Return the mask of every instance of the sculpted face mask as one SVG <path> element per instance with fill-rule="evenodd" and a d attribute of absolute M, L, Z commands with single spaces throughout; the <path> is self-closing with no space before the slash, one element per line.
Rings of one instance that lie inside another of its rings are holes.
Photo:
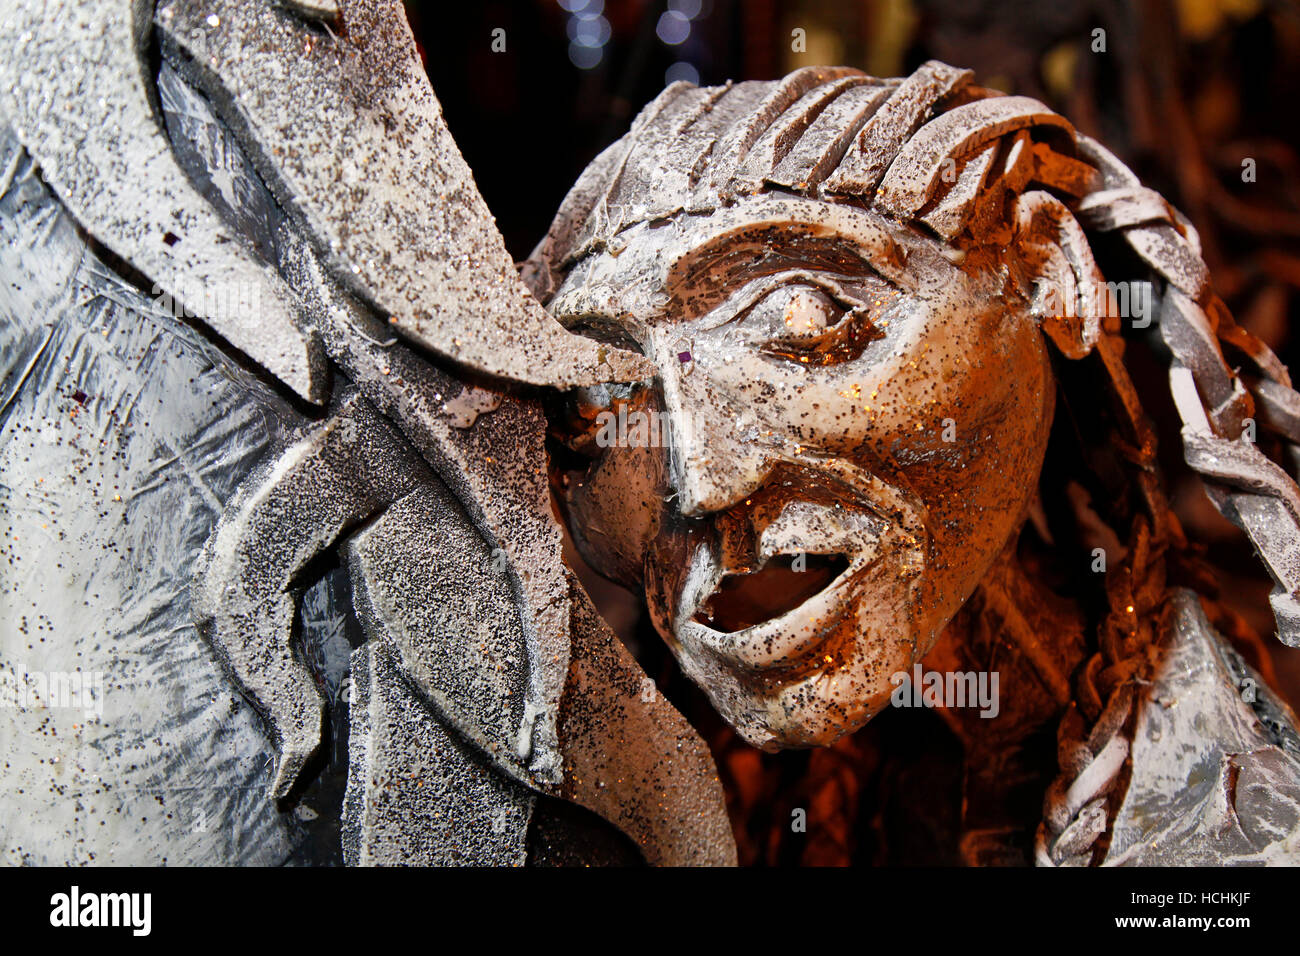
<path fill-rule="evenodd" d="M 969 594 L 1023 516 L 1044 451 L 1051 410 L 1051 375 L 1042 338 L 1023 298 L 1006 305 L 1003 279 L 983 265 L 957 266 L 932 242 L 851 207 L 767 195 L 669 226 L 639 225 L 624 232 L 620 250 L 594 253 L 569 275 L 551 304 L 557 317 L 608 327 L 634 340 L 659 370 L 658 388 L 589 395 L 594 425 L 651 411 L 658 426 L 645 441 L 625 426 L 590 436 L 596 460 L 569 496 L 575 534 L 591 562 L 645 588 L 653 620 L 690 676 L 706 690 L 722 714 L 753 743 L 767 747 L 823 744 L 863 723 L 887 703 L 893 673 L 910 668 Z"/>
<path fill-rule="evenodd" d="M 575 191 L 606 189 L 587 226 L 550 298 L 549 308 L 565 325 L 610 343 L 639 348 L 657 367 L 654 386 L 589 389 L 577 400 L 573 444 L 592 454 L 590 469 L 565 492 L 575 538 L 593 566 L 645 591 L 653 622 L 684 668 L 746 739 L 765 748 L 825 744 L 858 727 L 887 704 L 894 675 L 921 659 L 1025 516 L 1046 446 L 1054 387 L 1023 242 L 1003 256 L 964 249 L 828 188 L 880 156 L 849 148 L 857 116 L 894 102 L 895 87 L 842 71 L 831 77 L 807 70 L 779 84 L 743 84 L 728 91 L 672 88 L 643 114 L 630 136 L 594 164 Z M 750 143 L 740 156 L 692 157 L 689 148 L 699 125 L 730 123 L 722 139 Z M 956 73 L 943 68 L 908 81 L 936 100 L 956 83 Z M 958 223 L 976 211 L 967 195 L 949 216 Z M 757 103 L 769 122 L 761 129 L 752 122 Z M 644 435 L 619 423 L 654 423 Z"/>

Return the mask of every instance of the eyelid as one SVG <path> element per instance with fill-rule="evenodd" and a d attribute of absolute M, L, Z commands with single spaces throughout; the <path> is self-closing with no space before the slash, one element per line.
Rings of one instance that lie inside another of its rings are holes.
<path fill-rule="evenodd" d="M 769 294 L 783 287 L 799 284 L 809 285 L 822 291 L 848 312 L 866 309 L 868 304 L 827 275 L 805 270 L 789 270 L 753 280 L 709 313 L 701 327 L 705 331 L 718 328 L 738 319 Z M 713 316 L 719 317 L 714 322 Z"/>

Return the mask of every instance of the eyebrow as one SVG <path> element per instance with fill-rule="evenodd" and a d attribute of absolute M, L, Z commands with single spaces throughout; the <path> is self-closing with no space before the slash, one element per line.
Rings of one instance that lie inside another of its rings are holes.
<path fill-rule="evenodd" d="M 696 319 L 721 306 L 745 286 L 765 277 L 783 276 L 791 279 L 819 274 L 876 278 L 894 285 L 898 284 L 880 272 L 852 241 L 845 237 L 803 235 L 785 236 L 781 242 L 716 243 L 693 250 L 671 267 L 664 291 L 670 296 L 665 309 L 684 321 Z"/>
<path fill-rule="evenodd" d="M 787 270 L 810 269 L 853 276 L 877 275 L 904 292 L 923 292 L 944 287 L 954 266 L 936 246 L 935 240 L 914 228 L 852 205 L 799 197 L 777 198 L 768 193 L 760 198 L 742 199 L 732 206 L 696 213 L 685 213 L 654 223 L 640 223 L 624 236 L 624 243 L 645 241 L 656 232 L 661 234 L 658 269 L 637 257 L 602 249 L 577 258 L 564 284 L 586 271 L 588 278 L 578 286 L 556 296 L 548 305 L 559 319 L 598 315 L 637 325 L 671 316 L 680 321 L 699 317 L 719 306 L 738 283 Z M 627 298 L 629 288 L 658 283 L 649 312 L 639 311 Z M 733 258 L 732 277 L 704 282 L 704 275 Z M 649 265 L 661 277 L 653 280 L 644 270 Z M 814 251 L 820 251 L 820 262 L 809 260 Z M 595 271 L 604 273 L 592 282 Z"/>
<path fill-rule="evenodd" d="M 678 259 L 687 257 L 692 251 L 707 248 L 724 240 L 730 242 L 750 231 L 795 230 L 815 234 L 820 238 L 837 239 L 867 253 L 866 258 L 878 267 L 877 271 L 890 278 L 903 267 L 904 247 L 913 245 L 916 238 L 906 225 L 889 220 L 874 212 L 845 203 L 791 196 L 787 197 L 765 194 L 759 197 L 743 199 L 733 205 L 695 215 L 688 215 L 679 222 L 684 227 L 678 235 L 693 235 L 689 247 L 678 254 Z M 698 223 L 693 229 L 687 223 Z"/>

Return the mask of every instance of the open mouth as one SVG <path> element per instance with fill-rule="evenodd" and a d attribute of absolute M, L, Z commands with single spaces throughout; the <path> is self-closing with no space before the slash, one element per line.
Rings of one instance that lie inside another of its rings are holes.
<path fill-rule="evenodd" d="M 747 573 L 732 573 L 724 576 L 714 591 L 693 616 L 693 620 L 716 631 L 727 633 L 737 632 L 766 622 L 794 610 L 830 586 L 849 566 L 849 559 L 843 554 L 816 555 L 812 554 L 787 555 L 774 555 L 761 569 Z"/>

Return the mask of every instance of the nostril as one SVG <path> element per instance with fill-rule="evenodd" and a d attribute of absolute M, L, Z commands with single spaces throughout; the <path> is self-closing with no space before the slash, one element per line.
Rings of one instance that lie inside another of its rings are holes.
<path fill-rule="evenodd" d="M 679 432 L 674 432 L 674 444 L 671 451 L 673 473 L 680 512 L 688 516 L 698 516 L 724 510 L 742 502 L 764 484 L 769 468 L 769 459 L 755 446 L 738 442 L 719 434 L 706 442 L 678 441 Z"/>
<path fill-rule="evenodd" d="M 736 496 L 727 490 L 733 483 L 724 481 L 725 474 L 719 474 L 724 468 L 711 458 L 684 459 L 681 467 L 676 470 L 677 477 L 678 507 L 683 515 L 695 517 L 723 510 L 735 503 Z"/>
<path fill-rule="evenodd" d="M 712 510 L 708 505 L 710 498 L 706 482 L 704 467 L 686 462 L 674 468 L 676 500 L 678 510 L 684 515 L 690 517 L 702 516 Z"/>

